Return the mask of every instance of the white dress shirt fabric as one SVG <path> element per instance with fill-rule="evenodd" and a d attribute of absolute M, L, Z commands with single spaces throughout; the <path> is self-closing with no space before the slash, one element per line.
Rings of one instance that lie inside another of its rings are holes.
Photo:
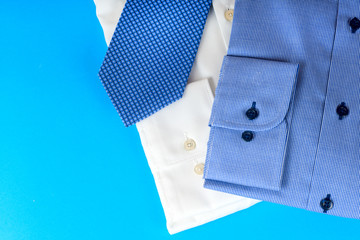
<path fill-rule="evenodd" d="M 214 0 L 205 27 L 202 38 L 184 95 L 181 99 L 136 124 L 147 159 L 155 181 L 166 218 L 168 231 L 172 234 L 203 224 L 251 206 L 260 201 L 214 191 L 203 188 L 203 181 L 201 173 L 201 168 L 205 161 L 208 137 L 210 129 L 208 125 L 215 92 L 223 57 L 226 53 L 231 31 L 231 22 L 225 18 L 225 12 L 229 9 L 233 9 L 235 0 Z M 108 45 L 117 24 L 126 0 L 94 0 L 98 17 L 104 31 L 106 41 Z M 190 142 L 190 147 L 185 146 Z"/>

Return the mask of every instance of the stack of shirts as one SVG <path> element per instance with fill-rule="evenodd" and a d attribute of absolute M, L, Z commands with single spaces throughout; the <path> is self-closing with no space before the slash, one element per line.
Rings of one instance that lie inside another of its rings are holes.
<path fill-rule="evenodd" d="M 289 1 L 273 0 L 214 0 L 207 16 L 206 22 L 184 93 L 180 99 L 138 120 L 136 124 L 149 165 L 153 174 L 166 217 L 168 230 L 171 234 L 194 227 L 249 207 L 263 200 L 332 215 L 354 218 L 360 218 L 360 157 L 359 153 L 360 89 L 360 40 L 359 36 L 360 20 L 359 2 L 354 0 Z M 114 32 L 126 0 L 94 0 L 97 7 L 97 14 L 105 34 L 106 41 L 109 45 Z M 114 93 L 107 89 L 120 114 L 118 100 L 114 99 Z M 122 79 L 112 79 L 115 85 L 121 83 Z M 177 5 L 182 4 L 186 5 L 188 1 L 176 1 Z M 105 77 L 100 73 L 103 83 Z"/>

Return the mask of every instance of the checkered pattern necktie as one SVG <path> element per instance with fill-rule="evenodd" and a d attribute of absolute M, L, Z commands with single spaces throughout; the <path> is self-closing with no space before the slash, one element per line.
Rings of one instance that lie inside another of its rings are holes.
<path fill-rule="evenodd" d="M 211 3 L 211 0 L 128 0 L 123 10 L 99 73 L 99 77 L 125 125 L 129 126 L 147 117 L 182 97 L 196 54 Z"/>

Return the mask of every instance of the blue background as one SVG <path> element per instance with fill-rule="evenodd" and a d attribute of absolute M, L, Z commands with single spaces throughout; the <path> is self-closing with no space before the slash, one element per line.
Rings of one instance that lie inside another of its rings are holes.
<path fill-rule="evenodd" d="M 151 173 L 146 161 L 135 126 L 125 129 L 96 75 L 106 51 L 106 46 L 101 27 L 95 15 L 95 6 L 91 0 L 35 1 L 14 1 L 0 1 L 1 30 L 0 47 L 1 84 L 0 94 L 0 240 L 87 239 L 235 239 L 359 239 L 360 221 L 329 216 L 269 203 L 260 203 L 253 207 L 199 227 L 171 236 L 167 233 L 164 215 Z"/>

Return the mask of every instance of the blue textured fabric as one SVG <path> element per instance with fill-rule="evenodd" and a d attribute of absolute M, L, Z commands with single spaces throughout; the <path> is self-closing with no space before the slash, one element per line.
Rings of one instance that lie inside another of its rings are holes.
<path fill-rule="evenodd" d="M 204 175 L 206 188 L 324 213 L 351 218 L 360 218 L 360 147 L 359 143 L 360 103 L 360 45 L 359 32 L 350 27 L 349 20 L 360 15 L 360 0 L 313 0 L 293 1 L 271 0 L 238 0 L 235 7 L 234 20 L 228 54 L 224 60 L 210 121 L 211 130 L 208 145 L 208 150 Z M 347 106 L 349 114 L 341 117 L 337 113 L 338 106 Z M 256 110 L 256 117 L 251 120 L 247 114 L 248 109 Z M 245 141 L 242 137 L 243 131 L 251 131 L 253 135 Z"/>
<path fill-rule="evenodd" d="M 292 110 L 287 114 L 292 97 L 298 68 L 298 64 L 287 63 L 249 58 L 226 56 L 223 62 L 221 77 L 217 88 L 216 97 L 213 107 L 210 123 L 212 127 L 211 140 L 208 147 L 208 154 L 211 158 L 208 163 L 212 167 L 205 170 L 207 178 L 221 179 L 226 182 L 248 186 L 279 190 L 284 159 L 284 148 L 286 144 Z M 245 113 L 251 107 L 253 102 L 256 103 L 256 108 L 260 110 L 259 117 L 254 120 L 249 120 Z M 241 139 L 243 131 L 253 131 L 253 140 L 248 142 Z M 236 161 L 223 161 L 232 158 L 236 155 Z M 264 146 L 260 152 L 259 146 Z"/>
<path fill-rule="evenodd" d="M 182 97 L 196 54 L 211 3 L 211 0 L 172 1 L 148 0 L 128 0 L 125 5 L 99 73 L 100 78 L 105 88 L 121 118 L 125 126 L 131 125 L 147 117 Z"/>

